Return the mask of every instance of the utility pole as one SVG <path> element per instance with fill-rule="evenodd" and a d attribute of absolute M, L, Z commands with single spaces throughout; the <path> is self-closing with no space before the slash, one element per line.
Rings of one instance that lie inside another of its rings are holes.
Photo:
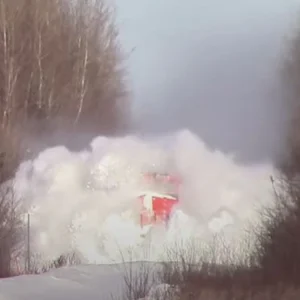
<path fill-rule="evenodd" d="M 30 215 L 28 212 L 27 217 L 27 273 L 30 274 L 31 268 L 30 250 L 31 252 L 30 247 Z"/>

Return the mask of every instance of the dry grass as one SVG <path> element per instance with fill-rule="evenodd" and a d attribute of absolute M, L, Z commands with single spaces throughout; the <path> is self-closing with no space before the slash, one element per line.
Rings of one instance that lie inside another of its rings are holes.
<path fill-rule="evenodd" d="M 300 293 L 300 289 L 296 289 L 292 287 L 283 287 L 280 286 L 276 287 L 268 287 L 264 289 L 260 290 L 248 290 L 234 289 L 230 290 L 226 289 L 217 291 L 212 288 L 209 289 L 204 287 L 197 296 L 190 294 L 186 294 L 180 295 L 179 300 L 294 300 L 299 299 Z"/>
<path fill-rule="evenodd" d="M 293 284 L 300 287 L 300 279 L 299 275 L 300 265 L 300 244 L 299 240 L 300 224 L 300 182 L 296 178 L 292 179 L 288 179 L 282 176 L 276 183 L 274 187 L 275 200 L 275 204 L 273 208 L 268 208 L 262 211 L 261 216 L 261 225 L 256 230 L 257 243 L 253 254 L 252 254 L 266 281 L 273 284 L 282 283 Z"/>
<path fill-rule="evenodd" d="M 181 248 L 176 250 L 177 259 L 171 262 L 157 263 L 153 264 L 144 262 L 140 263 L 124 263 L 125 270 L 124 275 L 125 290 L 122 299 L 131 300 L 145 299 L 146 300 L 203 300 L 246 300 L 250 299 L 259 300 L 277 300 L 287 300 L 298 299 L 300 295 L 300 287 L 286 282 L 278 283 L 271 283 L 264 277 L 264 273 L 259 269 L 250 268 L 243 266 L 199 262 L 196 265 L 190 251 L 185 251 Z M 174 247 L 170 251 L 174 256 Z"/>
<path fill-rule="evenodd" d="M 124 288 L 122 294 L 122 299 L 131 300 L 142 299 L 148 295 L 151 290 L 153 286 L 159 283 L 157 276 L 155 264 L 146 261 L 134 262 L 134 257 L 136 257 L 136 253 L 130 246 L 124 254 L 124 249 L 119 248 L 119 252 L 122 263 L 120 267 L 120 271 L 124 274 Z"/>
<path fill-rule="evenodd" d="M 75 252 L 65 254 L 61 255 L 56 259 L 47 263 L 43 261 L 43 264 L 40 264 L 37 258 L 38 257 L 32 256 L 31 259 L 31 265 L 30 270 L 27 270 L 26 273 L 33 274 L 40 274 L 45 273 L 53 269 L 56 269 L 68 266 L 77 265 L 78 265 L 82 262 L 80 258 Z"/>

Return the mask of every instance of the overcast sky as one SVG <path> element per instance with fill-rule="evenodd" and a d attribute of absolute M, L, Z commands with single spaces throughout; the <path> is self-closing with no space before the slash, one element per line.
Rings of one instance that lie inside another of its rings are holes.
<path fill-rule="evenodd" d="M 133 50 L 127 63 L 134 103 L 135 129 L 140 133 L 160 133 L 185 128 L 190 129 L 211 146 L 222 150 L 236 153 L 241 159 L 252 162 L 273 158 L 279 145 L 285 116 L 282 105 L 278 83 L 278 70 L 283 49 L 285 36 L 297 11 L 300 7 L 300 0 L 187 0 L 115 0 L 117 4 L 119 25 L 121 30 L 121 41 L 127 51 Z"/>

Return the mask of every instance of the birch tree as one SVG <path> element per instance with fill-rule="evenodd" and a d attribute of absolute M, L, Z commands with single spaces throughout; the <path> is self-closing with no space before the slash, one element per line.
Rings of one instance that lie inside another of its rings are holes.
<path fill-rule="evenodd" d="M 118 40 L 118 32 L 115 25 L 114 12 L 103 0 L 84 1 L 48 0 L 0 0 L 0 136 L 5 142 L 0 144 L 0 153 L 14 153 L 10 160 L 22 158 L 28 137 L 32 141 L 43 138 L 45 148 L 52 143 L 68 144 L 68 140 L 51 140 L 50 136 L 63 132 L 68 133 L 92 132 L 96 134 L 118 134 L 126 130 L 129 118 L 129 111 L 128 92 L 124 82 L 125 73 L 122 64 L 124 58 Z M 12 165 L 17 166 L 17 161 Z"/>

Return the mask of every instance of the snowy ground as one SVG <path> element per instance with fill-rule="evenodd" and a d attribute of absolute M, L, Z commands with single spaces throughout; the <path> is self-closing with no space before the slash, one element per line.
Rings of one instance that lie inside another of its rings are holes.
<path fill-rule="evenodd" d="M 46 274 L 38 275 L 22 276 L 6 279 L 0 281 L 0 300 L 14 300 L 18 299 L 30 300 L 34 299 L 53 300 L 69 300 L 96 299 L 110 299 L 110 295 L 119 296 L 122 288 L 123 281 L 122 272 L 118 267 L 118 265 L 102 265 L 96 266 L 82 266 L 57 269 Z"/>
<path fill-rule="evenodd" d="M 81 299 L 96 300 L 121 300 L 122 292 L 125 288 L 124 283 L 124 276 L 125 272 L 124 265 L 120 264 L 112 265 L 84 265 L 73 267 L 69 267 L 53 270 L 48 273 L 40 275 L 28 275 L 0 280 L 0 300 L 31 300 L 35 299 L 52 300 L 83 300 Z M 139 263 L 131 265 L 134 273 L 139 270 Z"/>

